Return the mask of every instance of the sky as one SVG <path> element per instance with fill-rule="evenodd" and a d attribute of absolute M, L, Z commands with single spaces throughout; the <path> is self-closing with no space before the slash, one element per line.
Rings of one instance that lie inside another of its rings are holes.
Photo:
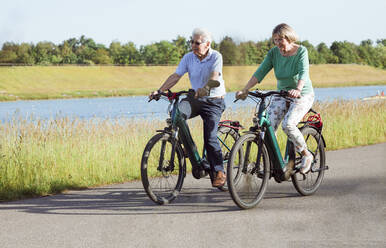
<path fill-rule="evenodd" d="M 251 41 L 259 41 L 269 38 L 274 27 L 280 23 L 286 23 L 293 27 L 301 40 L 307 40 L 315 46 L 322 42 L 330 46 L 333 41 L 348 41 L 358 44 L 363 40 L 370 39 L 374 41 L 386 38 L 386 0 L 291 0 L 272 0 L 268 1 L 252 0 L 189 0 L 58 0 L 0 0 L 0 48 L 4 42 L 27 43 L 36 43 L 42 41 L 51 41 L 57 45 L 70 38 L 79 38 L 82 34 L 96 42 L 109 46 L 112 41 L 118 41 L 122 43 L 133 42 L 138 46 L 146 45 L 163 40 L 171 41 L 179 35 L 189 38 L 193 29 L 197 27 L 205 28 L 211 32 L 214 40 L 219 43 L 225 36 L 231 36 L 236 42 Z"/>

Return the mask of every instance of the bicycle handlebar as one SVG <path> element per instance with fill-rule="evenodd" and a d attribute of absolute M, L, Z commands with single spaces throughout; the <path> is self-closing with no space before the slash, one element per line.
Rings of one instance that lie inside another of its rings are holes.
<path fill-rule="evenodd" d="M 269 91 L 265 93 L 261 91 L 257 90 L 253 92 L 248 92 L 249 95 L 260 98 L 265 98 L 272 95 L 278 95 L 284 97 L 288 96 L 288 92 L 283 90 L 277 91 Z"/>
<path fill-rule="evenodd" d="M 189 91 L 183 90 L 184 91 L 173 92 L 169 90 L 166 92 L 160 92 L 156 95 L 152 96 L 154 97 L 150 99 L 147 101 L 149 102 L 153 100 L 154 100 L 158 101 L 162 95 L 163 96 L 167 97 L 169 100 L 173 100 L 184 94 L 194 94 L 195 91 L 192 89 L 187 90 Z"/>
<path fill-rule="evenodd" d="M 288 92 L 283 90 L 277 91 L 270 91 L 263 93 L 265 92 L 260 91 L 257 89 L 258 90 L 248 92 L 248 96 L 249 95 L 259 98 L 265 98 L 272 95 L 279 95 L 283 97 L 287 97 L 288 96 Z M 234 103 L 239 100 L 241 99 L 237 99 L 233 101 L 235 102 Z"/>

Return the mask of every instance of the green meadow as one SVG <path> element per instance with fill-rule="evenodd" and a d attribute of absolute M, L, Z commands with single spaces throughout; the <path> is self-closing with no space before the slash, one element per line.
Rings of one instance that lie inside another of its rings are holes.
<path fill-rule="evenodd" d="M 35 99 L 45 99 L 91 97 L 126 96 L 131 95 L 145 95 L 158 88 L 163 81 L 175 70 L 176 66 L 13 66 L 11 67 L 0 67 L 0 101 Z M 375 85 L 386 84 L 386 70 L 363 65 L 326 64 L 328 65 L 310 65 L 310 74 L 314 87 L 339 87 L 363 85 Z M 227 91 L 235 91 L 243 87 L 258 66 L 225 66 L 223 70 Z M 271 89 L 275 88 L 274 72 L 270 72 L 259 87 L 263 89 Z M 185 75 L 175 89 L 185 89 L 189 87 L 188 77 Z"/>
<path fill-rule="evenodd" d="M 94 119 L 88 120 L 63 118 L 48 120 L 41 120 L 37 119 L 29 120 L 15 118 L 10 122 L 0 124 L 0 200 L 13 200 L 28 197 L 48 195 L 65 191 L 69 189 L 79 189 L 134 180 L 138 180 L 140 176 L 140 161 L 143 150 L 147 142 L 156 130 L 164 127 L 164 121 L 157 120 L 131 119 L 110 119 L 104 120 Z M 324 125 L 324 134 L 327 145 L 327 150 L 332 150 L 350 147 L 368 145 L 386 141 L 386 101 L 361 101 L 340 101 L 316 103 L 313 107 L 322 114 Z M 238 120 L 247 128 L 252 124 L 253 108 L 246 108 L 235 112 L 228 108 L 222 118 Z M 202 125 L 200 119 L 196 118 L 188 122 L 198 147 L 202 147 Z M 280 146 L 284 148 L 285 142 L 285 135 L 279 129 L 278 136 Z M 335 164 L 328 164 L 332 169 Z"/>

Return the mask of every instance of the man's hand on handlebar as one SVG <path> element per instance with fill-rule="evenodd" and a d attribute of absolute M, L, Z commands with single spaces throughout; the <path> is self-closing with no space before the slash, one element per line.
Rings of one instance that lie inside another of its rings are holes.
<path fill-rule="evenodd" d="M 248 90 L 244 90 L 240 91 L 238 91 L 235 93 L 235 97 L 238 101 L 240 99 L 245 100 L 247 98 L 248 94 Z"/>
<path fill-rule="evenodd" d="M 156 100 L 160 100 L 159 99 L 161 95 L 160 96 L 161 91 L 159 90 L 155 91 L 154 91 L 149 94 L 149 101 L 154 100 L 152 99 Z"/>

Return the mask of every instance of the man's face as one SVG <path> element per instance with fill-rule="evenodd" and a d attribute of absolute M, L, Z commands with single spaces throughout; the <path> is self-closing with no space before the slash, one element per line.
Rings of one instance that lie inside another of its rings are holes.
<path fill-rule="evenodd" d="M 210 43 L 208 42 L 203 42 L 203 40 L 202 36 L 197 35 L 193 37 L 191 41 L 191 45 L 193 53 L 197 55 L 199 57 L 201 57 L 205 55 L 209 49 Z"/>

